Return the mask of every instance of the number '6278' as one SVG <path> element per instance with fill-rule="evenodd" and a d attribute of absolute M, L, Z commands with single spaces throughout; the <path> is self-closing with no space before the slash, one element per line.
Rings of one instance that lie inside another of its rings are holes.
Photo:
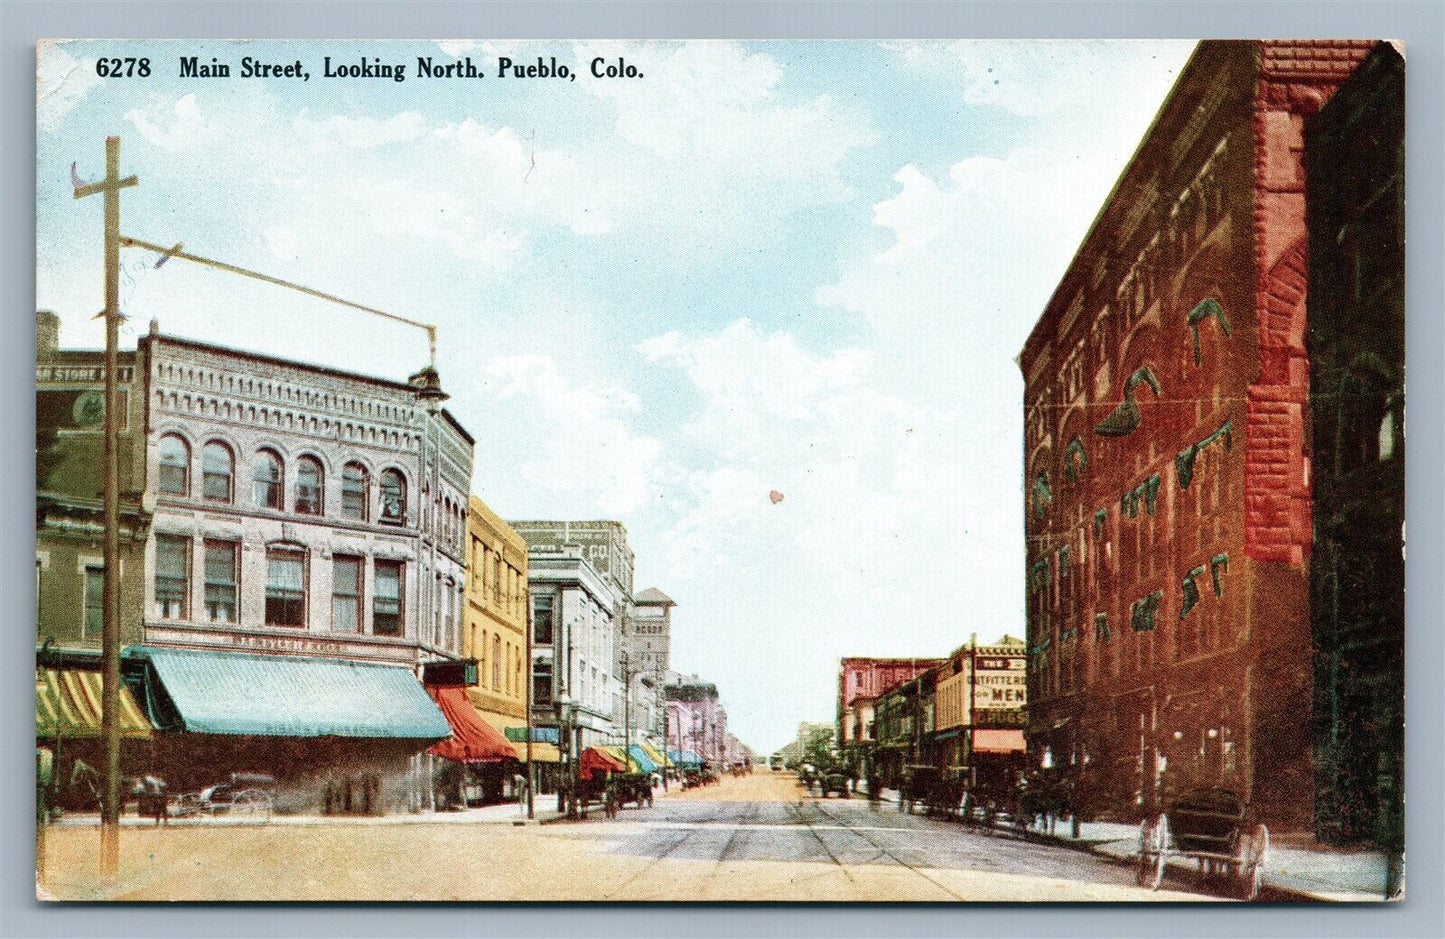
<path fill-rule="evenodd" d="M 101 58 L 96 61 L 96 74 L 101 77 L 148 77 L 151 72 L 150 60 L 146 58 Z"/>

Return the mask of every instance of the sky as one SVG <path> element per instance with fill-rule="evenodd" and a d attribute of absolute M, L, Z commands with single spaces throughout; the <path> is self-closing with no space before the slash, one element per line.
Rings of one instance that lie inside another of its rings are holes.
<path fill-rule="evenodd" d="M 627 525 L 639 589 L 655 585 L 674 599 L 672 667 L 717 683 L 735 735 L 765 753 L 792 739 L 800 721 L 832 720 L 841 656 L 942 656 L 970 640 L 1023 634 L 1022 387 L 1015 356 L 1194 46 L 1183 41 L 661 42 L 75 42 L 41 47 L 37 91 L 37 308 L 58 312 L 64 347 L 103 345 L 100 199 L 73 200 L 70 166 L 87 182 L 104 175 L 104 137 L 122 136 L 122 171 L 141 181 L 122 195 L 122 233 L 278 276 L 439 327 L 438 369 L 453 413 L 476 439 L 473 491 L 505 518 L 618 519 Z M 127 251 L 122 258 L 123 347 L 156 318 L 164 332 L 400 380 L 427 363 L 421 331 L 209 269 Z M 326 56 L 336 65 L 403 65 L 406 79 L 324 77 Z M 576 79 L 497 76 L 499 58 L 567 67 Z M 149 77 L 98 78 L 95 62 L 112 57 L 149 58 Z M 242 60 L 300 64 L 310 78 L 240 78 Z M 440 64 L 472 62 L 485 78 L 420 79 L 418 57 Z M 231 64 L 232 78 L 180 78 L 181 56 Z M 592 78 L 596 58 L 640 72 L 637 77 Z"/>

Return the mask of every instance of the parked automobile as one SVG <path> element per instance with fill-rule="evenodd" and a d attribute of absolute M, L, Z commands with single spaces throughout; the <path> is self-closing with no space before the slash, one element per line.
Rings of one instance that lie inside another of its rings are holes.
<path fill-rule="evenodd" d="M 177 797 L 170 814 L 178 818 L 223 816 L 268 821 L 274 809 L 275 778 L 268 775 L 249 773 L 232 773 L 228 781 L 206 787 L 197 792 L 183 794 Z"/>

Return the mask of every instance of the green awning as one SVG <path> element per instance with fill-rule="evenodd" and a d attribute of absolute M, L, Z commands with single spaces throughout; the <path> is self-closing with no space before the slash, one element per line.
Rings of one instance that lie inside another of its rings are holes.
<path fill-rule="evenodd" d="M 407 667 L 329 659 L 132 646 L 123 652 L 134 681 L 140 681 L 145 705 L 157 727 L 199 733 L 304 737 L 401 738 L 439 741 L 453 733 L 446 719 Z"/>

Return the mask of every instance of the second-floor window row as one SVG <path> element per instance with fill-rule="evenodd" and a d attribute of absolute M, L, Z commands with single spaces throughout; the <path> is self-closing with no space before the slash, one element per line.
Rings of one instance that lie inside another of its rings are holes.
<path fill-rule="evenodd" d="M 408 515 L 408 484 L 404 473 L 393 467 L 382 469 L 374 485 L 370 472 L 360 462 L 348 461 L 341 469 L 337 503 L 328 506 L 326 472 L 320 459 L 307 453 L 294 458 L 290 466 L 277 451 L 263 446 L 249 458 L 249 503 L 252 507 L 320 516 L 334 513 L 343 518 L 364 521 L 376 520 L 389 524 L 404 524 Z M 236 449 L 222 440 L 209 440 L 200 447 L 200 486 L 193 487 L 192 447 L 180 434 L 166 433 L 160 438 L 155 486 L 160 494 L 184 497 L 197 497 L 203 501 L 231 504 L 238 502 L 236 484 L 237 460 Z"/>
<path fill-rule="evenodd" d="M 235 624 L 241 622 L 244 588 L 241 572 L 241 547 L 239 542 L 203 538 L 198 559 L 200 565 L 199 606 L 192 603 L 192 556 L 195 540 L 184 535 L 156 534 L 152 615 L 158 620 Z M 404 636 L 405 565 L 403 561 L 375 558 L 369 568 L 364 557 L 337 554 L 330 561 L 331 603 L 329 615 L 322 613 L 332 632 L 364 633 L 365 595 L 370 587 L 371 635 Z M 261 587 L 261 625 L 307 629 L 314 612 L 311 589 L 314 566 L 323 562 L 303 547 L 286 543 L 267 546 Z"/>

